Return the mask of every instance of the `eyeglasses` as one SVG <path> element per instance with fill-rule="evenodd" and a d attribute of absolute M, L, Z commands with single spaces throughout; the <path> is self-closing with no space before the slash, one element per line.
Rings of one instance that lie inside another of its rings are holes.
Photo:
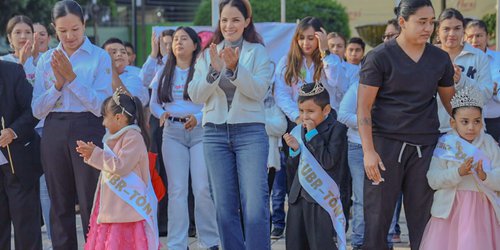
<path fill-rule="evenodd" d="M 387 39 L 392 39 L 398 36 L 400 34 L 398 33 L 387 33 L 389 34 L 385 34 L 382 36 L 382 40 L 385 41 Z"/>

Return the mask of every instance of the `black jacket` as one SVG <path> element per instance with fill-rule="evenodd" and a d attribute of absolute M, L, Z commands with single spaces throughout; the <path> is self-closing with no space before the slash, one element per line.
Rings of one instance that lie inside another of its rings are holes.
<path fill-rule="evenodd" d="M 20 180 L 23 185 L 28 187 L 36 183 L 42 172 L 40 161 L 39 148 L 39 138 L 34 129 L 38 121 L 32 114 L 31 104 L 33 88 L 27 80 L 22 65 L 4 61 L 0 61 L 0 117 L 4 118 L 6 128 L 10 128 L 17 134 L 17 138 L 9 145 L 15 172 L 15 174 Z M 0 148 L 1 151 L 7 160 L 9 160 L 7 148 Z M 0 167 L 10 169 L 10 163 Z"/>
<path fill-rule="evenodd" d="M 347 159 L 347 127 L 343 124 L 335 120 L 334 116 L 330 114 L 325 120 L 316 127 L 318 134 L 309 141 L 306 141 L 305 136 L 306 129 L 302 128 L 302 139 L 306 146 L 316 159 L 337 184 L 341 191 L 343 186 L 348 185 L 347 181 L 349 175 L 349 171 Z M 298 178 L 298 172 L 297 172 L 292 183 L 289 195 L 289 202 L 292 204 L 296 202 L 300 195 L 309 202 L 315 203 L 314 199 L 304 190 L 303 190 Z M 287 167 L 297 169 L 299 163 L 300 155 L 288 158 Z"/>

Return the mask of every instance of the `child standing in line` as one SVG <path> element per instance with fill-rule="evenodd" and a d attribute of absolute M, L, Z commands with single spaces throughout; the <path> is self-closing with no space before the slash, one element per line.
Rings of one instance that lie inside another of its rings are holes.
<path fill-rule="evenodd" d="M 330 112 L 329 95 L 321 83 L 309 83 L 300 87 L 298 99 L 301 123 L 290 132 L 284 135 L 285 142 L 290 148 L 290 156 L 288 166 L 297 169 L 289 195 L 289 209 L 287 218 L 286 239 L 286 248 L 290 250 L 309 249 L 315 250 L 324 249 L 346 249 L 345 234 L 345 219 L 342 209 L 342 204 L 340 200 L 339 183 L 345 175 L 344 170 L 348 171 L 347 167 L 343 167 L 347 164 L 347 127 L 336 120 Z M 336 245 L 334 238 L 336 234 L 339 236 Z"/>
<path fill-rule="evenodd" d="M 483 99 L 480 92 L 472 87 L 466 87 L 456 93 L 451 102 L 453 110 L 450 122 L 453 130 L 440 138 L 433 155 L 427 177 L 431 188 L 436 190 L 431 211 L 432 216 L 426 227 L 420 249 L 464 250 L 469 249 L 500 249 L 500 149 L 496 141 L 489 135 L 484 132 L 482 115 Z"/>
<path fill-rule="evenodd" d="M 147 145 L 149 138 L 146 132 L 142 105 L 138 97 L 131 97 L 123 93 L 122 89 L 117 89 L 114 95 L 106 99 L 102 106 L 103 124 L 107 130 L 107 134 L 103 137 L 104 149 L 99 148 L 91 142 L 77 141 L 77 151 L 87 164 L 101 171 L 94 200 L 88 237 L 85 248 L 90 250 L 107 249 L 145 249 L 154 250 L 159 248 L 158 233 L 156 220 L 157 206 L 157 199 L 154 193 L 150 179 Z"/>

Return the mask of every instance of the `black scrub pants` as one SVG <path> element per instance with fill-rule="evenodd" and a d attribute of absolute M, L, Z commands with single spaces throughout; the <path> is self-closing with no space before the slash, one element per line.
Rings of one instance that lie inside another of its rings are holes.
<path fill-rule="evenodd" d="M 416 146 L 408 144 L 403 148 L 404 142 L 373 135 L 373 140 L 376 152 L 378 153 L 386 169 L 380 172 L 385 181 L 375 186 L 365 175 L 364 190 L 364 215 L 365 223 L 364 244 L 362 249 L 367 250 L 381 250 L 388 249 L 387 235 L 389 231 L 397 201 L 401 193 L 403 193 L 403 201 L 407 223 L 408 225 L 411 249 L 419 249 L 420 243 L 427 223 L 430 218 L 430 212 L 433 199 L 433 191 L 430 187 L 426 176 L 431 160 L 435 146 L 435 144 L 431 145 L 420 146 L 420 155 Z"/>
<path fill-rule="evenodd" d="M 75 211 L 75 202 L 77 194 L 80 207 L 80 212 L 84 236 L 86 240 L 93 201 L 99 174 L 98 170 L 84 163 L 83 159 L 76 150 L 76 141 L 92 142 L 102 149 L 102 140 L 105 130 L 102 124 L 102 118 L 96 116 L 89 112 L 79 113 L 53 112 L 46 117 L 41 143 L 41 157 L 51 203 L 50 215 L 52 244 L 54 250 L 78 250 L 78 245 L 76 232 Z"/>

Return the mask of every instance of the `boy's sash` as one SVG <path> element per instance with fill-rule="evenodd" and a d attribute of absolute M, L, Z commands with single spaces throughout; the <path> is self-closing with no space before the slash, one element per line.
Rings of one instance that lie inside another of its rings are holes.
<path fill-rule="evenodd" d="M 441 136 L 436 147 L 434 151 L 434 156 L 441 159 L 453 161 L 460 163 L 463 163 L 468 157 L 473 157 L 473 164 L 477 164 L 479 160 L 482 160 L 483 171 L 487 173 L 492 172 L 491 160 L 486 156 L 484 152 L 472 144 L 453 134 L 447 134 L 442 136 Z M 479 178 L 475 169 L 476 168 L 472 168 L 473 175 L 476 182 L 480 188 L 485 194 L 491 198 L 493 203 L 495 203 L 500 207 L 500 198 L 498 194 L 493 190 L 484 184 Z"/>
<path fill-rule="evenodd" d="M 102 171 L 101 177 L 103 182 L 119 197 L 133 208 L 147 222 L 148 226 L 146 226 L 146 234 L 148 242 L 148 250 L 155 250 L 159 249 L 158 229 L 157 222 L 157 206 L 158 202 L 150 180 L 147 186 L 138 175 L 133 172 L 131 172 L 125 176 L 121 176 L 104 171 Z M 104 150 L 108 153 L 115 155 L 113 151 L 104 143 Z"/>
<path fill-rule="evenodd" d="M 304 190 L 324 209 L 327 211 L 330 216 L 333 225 L 338 237 L 338 250 L 346 250 L 345 219 L 341 202 L 339 188 L 335 182 L 327 173 L 304 144 L 301 137 L 301 125 L 297 125 L 291 132 L 291 135 L 295 137 L 299 143 L 300 147 L 300 160 L 298 168 L 298 173 L 299 181 Z"/>

